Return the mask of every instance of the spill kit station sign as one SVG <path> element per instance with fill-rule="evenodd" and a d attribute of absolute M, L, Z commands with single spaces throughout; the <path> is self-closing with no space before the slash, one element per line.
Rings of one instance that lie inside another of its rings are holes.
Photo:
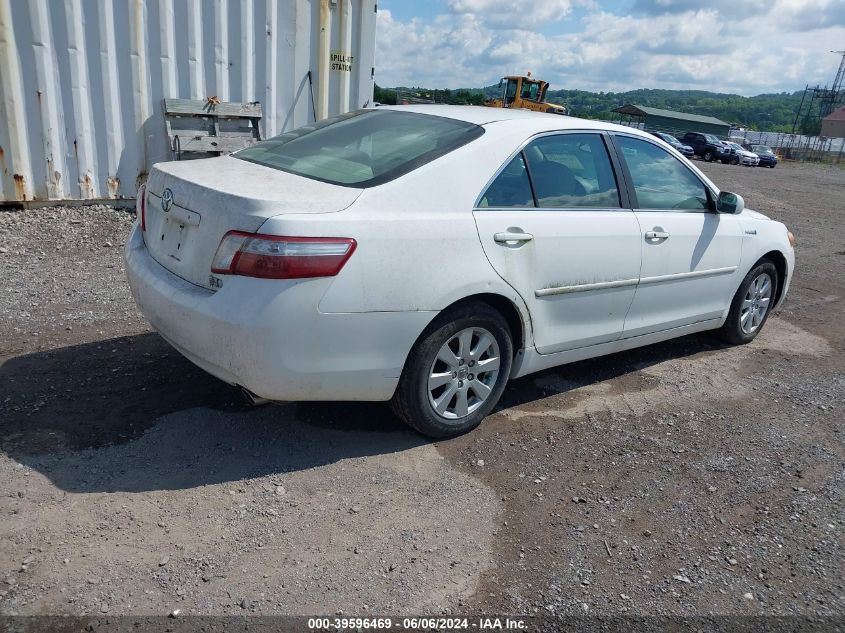
<path fill-rule="evenodd" d="M 352 67 L 354 58 L 349 51 L 334 50 L 330 52 L 330 70 L 344 72 L 352 72 Z"/>

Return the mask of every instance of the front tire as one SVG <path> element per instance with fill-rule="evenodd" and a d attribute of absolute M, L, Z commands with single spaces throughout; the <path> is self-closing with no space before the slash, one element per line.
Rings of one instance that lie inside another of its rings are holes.
<path fill-rule="evenodd" d="M 422 434 L 434 438 L 453 437 L 467 432 L 478 426 L 492 410 L 500 398 L 509 378 L 513 356 L 513 344 L 508 324 L 496 310 L 483 302 L 473 302 L 458 306 L 438 316 L 421 336 L 408 357 L 396 391 L 391 402 L 392 409 L 404 422 Z"/>
<path fill-rule="evenodd" d="M 730 310 L 725 323 L 717 332 L 721 339 L 732 344 L 745 344 L 751 342 L 761 330 L 767 319 L 774 303 L 779 282 L 777 269 L 771 261 L 763 260 L 754 267 L 744 278 L 732 301 Z"/>
<path fill-rule="evenodd" d="M 709 150 L 704 153 L 703 157 L 706 163 L 707 162 L 712 162 L 713 158 L 713 152 Z"/>

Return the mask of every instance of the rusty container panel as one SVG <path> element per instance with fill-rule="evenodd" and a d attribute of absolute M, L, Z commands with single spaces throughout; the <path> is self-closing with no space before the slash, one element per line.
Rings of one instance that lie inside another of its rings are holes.
<path fill-rule="evenodd" d="M 320 2 L 309 0 L 11 0 L 0 0 L 0 202 L 38 200 L 132 198 L 153 163 L 175 159 L 166 137 L 162 106 L 163 98 L 203 99 L 215 95 L 223 101 L 261 102 L 264 114 L 261 129 L 264 139 L 315 120 L 315 99 L 327 98 L 329 115 L 366 106 L 372 100 L 376 0 L 330 0 L 329 39 L 333 64 L 320 68 Z M 325 95 L 319 94 L 319 86 L 328 86 Z"/>

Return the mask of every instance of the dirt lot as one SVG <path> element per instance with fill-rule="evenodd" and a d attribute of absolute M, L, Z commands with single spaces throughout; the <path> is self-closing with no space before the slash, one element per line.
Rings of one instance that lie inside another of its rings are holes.
<path fill-rule="evenodd" d="M 299 404 L 247 409 L 236 391 L 191 366 L 150 330 L 131 303 L 119 251 L 131 225 L 128 214 L 98 207 L 0 212 L 0 614 L 166 614 L 177 608 L 188 614 L 442 613 L 844 615 L 845 611 L 845 318 L 845 170 L 783 165 L 774 170 L 701 164 L 719 185 L 745 195 L 747 205 L 786 222 L 799 239 L 797 271 L 788 300 L 752 345 L 729 349 L 705 334 L 553 370 L 511 383 L 498 410 L 477 431 L 453 441 L 432 443 L 404 429 L 382 404 Z"/>

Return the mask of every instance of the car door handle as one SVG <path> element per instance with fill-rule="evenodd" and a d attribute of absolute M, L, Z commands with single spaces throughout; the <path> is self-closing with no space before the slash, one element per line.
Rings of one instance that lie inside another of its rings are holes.
<path fill-rule="evenodd" d="M 527 242 L 533 240 L 533 235 L 528 233 L 514 232 L 499 232 L 494 234 L 494 242 L 505 244 L 511 242 Z"/>
<path fill-rule="evenodd" d="M 654 230 L 645 232 L 645 239 L 651 240 L 662 239 L 667 239 L 670 237 L 670 233 L 663 231 Z"/>

